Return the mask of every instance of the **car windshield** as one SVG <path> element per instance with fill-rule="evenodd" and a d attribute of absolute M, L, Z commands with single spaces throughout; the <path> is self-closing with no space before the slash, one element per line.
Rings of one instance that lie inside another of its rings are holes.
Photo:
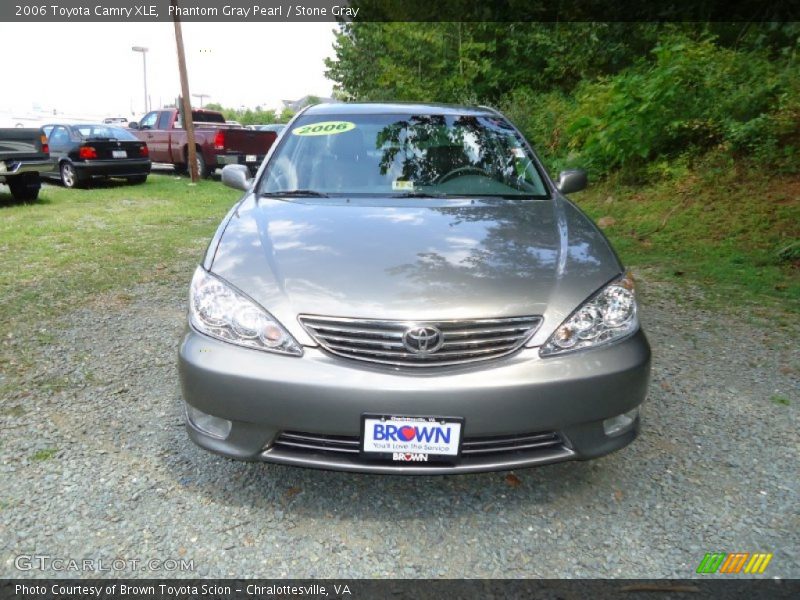
<path fill-rule="evenodd" d="M 81 125 L 74 128 L 83 139 L 111 139 L 127 141 L 135 141 L 137 138 L 122 128 L 105 125 Z"/>
<path fill-rule="evenodd" d="M 493 196 L 523 198 L 548 198 L 548 192 L 523 139 L 509 123 L 499 116 L 426 114 L 422 115 L 304 115 L 294 122 L 271 159 L 259 188 L 261 194 L 271 194 L 300 190 L 318 194 L 419 196 Z"/>

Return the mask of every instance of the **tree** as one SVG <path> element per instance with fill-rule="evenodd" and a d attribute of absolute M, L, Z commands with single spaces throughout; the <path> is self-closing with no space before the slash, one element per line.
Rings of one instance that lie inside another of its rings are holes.
<path fill-rule="evenodd" d="M 205 108 L 221 112 L 227 120 L 237 121 L 243 125 L 269 124 L 278 122 L 278 117 L 274 111 L 264 110 L 258 105 L 253 109 L 248 108 L 240 109 L 227 108 L 218 103 L 208 103 Z"/>

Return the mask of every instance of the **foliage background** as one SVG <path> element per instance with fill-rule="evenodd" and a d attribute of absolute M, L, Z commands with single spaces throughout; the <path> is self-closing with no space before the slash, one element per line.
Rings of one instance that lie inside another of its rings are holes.
<path fill-rule="evenodd" d="M 208 103 L 203 107 L 207 109 L 222 112 L 226 120 L 236 121 L 243 125 L 253 125 L 279 123 L 286 123 L 294 116 L 294 112 L 285 107 L 282 111 L 265 110 L 261 107 L 257 106 L 253 109 L 244 107 L 239 109 L 224 107 L 220 104 L 216 103 Z"/>
<path fill-rule="evenodd" d="M 774 170 L 796 172 L 800 163 L 800 70 L 797 59 L 800 48 L 800 23 L 704 23 L 371 23 L 342 23 L 335 44 L 335 58 L 326 60 L 327 74 L 336 84 L 336 93 L 340 99 L 433 101 L 487 104 L 502 109 L 534 143 L 544 160 L 555 169 L 579 164 L 598 176 L 620 171 L 632 179 L 648 179 L 691 164 L 693 159 L 713 149 L 734 158 L 747 157 Z"/>

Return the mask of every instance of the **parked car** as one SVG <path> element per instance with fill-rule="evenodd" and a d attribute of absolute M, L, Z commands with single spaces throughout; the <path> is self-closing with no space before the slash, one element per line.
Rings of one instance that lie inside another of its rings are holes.
<path fill-rule="evenodd" d="M 53 170 L 42 174 L 50 178 L 59 179 L 66 188 L 81 187 L 96 178 L 123 178 L 133 184 L 140 184 L 145 182 L 151 169 L 151 162 L 147 145 L 137 139 L 126 130 L 112 125 L 82 123 L 78 124 L 49 124 L 43 128 L 48 137 L 50 149 L 55 161 Z"/>
<path fill-rule="evenodd" d="M 263 131 L 272 131 L 279 134 L 287 126 L 284 124 L 266 124 L 262 125 L 255 125 L 249 126 L 256 130 Z"/>
<path fill-rule="evenodd" d="M 179 367 L 189 435 L 199 446 L 231 457 L 311 467 L 386 473 L 438 474 L 510 469 L 603 455 L 628 445 L 639 433 L 639 407 L 647 395 L 651 350 L 639 323 L 633 283 L 600 229 L 565 196 L 587 186 L 585 171 L 564 171 L 554 183 L 521 133 L 502 115 L 492 109 L 420 104 L 338 104 L 311 106 L 292 121 L 254 180 L 240 165 L 223 169 L 222 181 L 246 193 L 222 222 L 191 282 L 188 327 L 179 349 Z"/>
<path fill-rule="evenodd" d="M 227 124 L 223 115 L 217 111 L 194 109 L 192 115 L 195 131 L 198 171 L 202 177 L 208 177 L 216 168 L 231 164 L 244 164 L 254 173 L 263 160 L 270 147 L 277 137 L 275 133 L 253 131 Z M 187 171 L 188 155 L 187 135 L 180 122 L 180 114 L 175 108 L 149 112 L 138 122 L 131 122 L 129 125 L 140 140 L 147 142 L 151 152 L 151 157 L 155 162 L 172 164 L 177 172 L 182 173 Z"/>
<path fill-rule="evenodd" d="M 40 128 L 14 128 L 0 129 L 0 183 L 4 183 L 8 186 L 12 196 L 15 200 L 28 201 L 35 200 L 38 196 L 41 185 L 40 174 L 53 168 L 53 162 L 49 155 L 49 150 L 46 136 Z"/>

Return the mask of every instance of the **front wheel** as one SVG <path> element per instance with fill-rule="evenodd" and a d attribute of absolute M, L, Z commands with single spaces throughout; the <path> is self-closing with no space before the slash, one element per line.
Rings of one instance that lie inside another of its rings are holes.
<path fill-rule="evenodd" d="M 79 186 L 83 181 L 72 164 L 68 162 L 61 163 L 60 170 L 61 180 L 64 187 L 72 189 Z"/>
<path fill-rule="evenodd" d="M 40 181 L 38 177 L 23 177 L 11 179 L 7 182 L 12 196 L 16 201 L 32 201 L 37 200 L 41 185 Z"/>
<path fill-rule="evenodd" d="M 147 175 L 140 175 L 138 176 L 132 176 L 127 178 L 127 181 L 129 184 L 136 185 L 145 183 L 147 179 Z"/>

